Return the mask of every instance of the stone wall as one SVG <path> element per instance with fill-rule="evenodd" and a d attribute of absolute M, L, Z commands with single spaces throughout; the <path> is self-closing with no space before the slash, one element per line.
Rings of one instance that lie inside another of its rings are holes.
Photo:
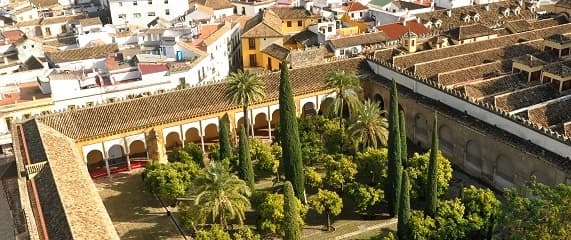
<path fill-rule="evenodd" d="M 470 175 L 483 181 L 500 190 L 506 187 L 521 184 L 530 179 L 531 175 L 535 175 L 539 180 L 548 184 L 553 184 L 565 182 L 571 183 L 571 175 L 552 162 L 566 160 L 557 155 L 546 151 L 537 146 L 470 116 L 449 107 L 445 104 L 421 96 L 399 85 L 399 103 L 406 115 L 407 137 L 414 143 L 425 149 L 430 148 L 434 112 L 438 114 L 440 147 L 444 155 L 449 158 L 454 165 Z M 361 82 L 366 96 L 376 100 L 382 100 L 386 110 L 389 105 L 389 80 L 380 76 L 373 76 Z"/>
<path fill-rule="evenodd" d="M 310 47 L 302 49 L 292 49 L 290 52 L 289 60 L 291 63 L 291 67 L 295 68 L 307 65 L 311 65 L 320 63 L 324 63 L 325 54 L 327 50 L 323 47 Z"/>

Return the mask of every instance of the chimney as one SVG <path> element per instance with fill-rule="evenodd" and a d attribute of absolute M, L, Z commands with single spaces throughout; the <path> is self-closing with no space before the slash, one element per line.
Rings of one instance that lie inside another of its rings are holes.
<path fill-rule="evenodd" d="M 519 6 L 523 7 L 524 6 L 523 1 L 524 0 L 518 0 L 518 2 Z"/>
<path fill-rule="evenodd" d="M 403 26 L 406 26 L 406 22 L 407 22 L 405 17 L 404 19 L 403 17 Z"/>
<path fill-rule="evenodd" d="M 417 23 L 421 23 L 421 21 L 420 17 L 416 17 Z"/>
<path fill-rule="evenodd" d="M 484 8 L 486 11 L 490 11 L 490 6 L 489 5 L 485 5 Z"/>
<path fill-rule="evenodd" d="M 452 17 L 452 10 L 450 9 L 446 11 L 446 15 L 449 17 Z"/>

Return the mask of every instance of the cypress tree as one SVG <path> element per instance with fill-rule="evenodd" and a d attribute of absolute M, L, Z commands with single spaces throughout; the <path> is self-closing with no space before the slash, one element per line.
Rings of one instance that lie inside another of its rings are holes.
<path fill-rule="evenodd" d="M 281 67 L 280 81 L 279 98 L 280 120 L 280 132 L 282 151 L 282 164 L 284 168 L 286 180 L 291 181 L 296 197 L 305 203 L 305 191 L 304 186 L 305 180 L 304 176 L 298 125 L 296 115 L 296 108 L 294 103 L 293 96 L 289 79 L 288 64 L 284 61 Z"/>
<path fill-rule="evenodd" d="M 434 121 L 432 137 L 432 145 L 430 153 L 430 157 L 428 169 L 428 180 L 427 199 L 427 203 L 425 211 L 430 216 L 434 217 L 436 210 L 438 198 L 437 200 L 437 187 L 438 165 L 438 135 L 437 114 L 435 113 L 434 117 Z"/>
<path fill-rule="evenodd" d="M 409 234 L 410 234 L 409 230 L 409 226 L 410 210 L 411 210 L 410 205 L 409 185 L 410 185 L 408 174 L 406 170 L 403 171 L 401 189 L 400 206 L 398 216 L 397 233 L 399 239 L 408 239 Z"/>
<path fill-rule="evenodd" d="M 220 160 L 222 160 L 226 158 L 231 158 L 232 154 L 232 149 L 228 130 L 229 122 L 228 115 L 226 114 L 220 119 L 219 120 L 219 129 L 220 129 L 219 133 L 220 151 L 219 149 Z"/>
<path fill-rule="evenodd" d="M 240 176 L 248 185 L 251 191 L 254 191 L 255 188 L 254 175 L 250 154 L 249 144 L 245 129 L 243 125 L 240 126 L 239 145 L 239 156 Z"/>
<path fill-rule="evenodd" d="M 398 214 L 399 205 L 400 189 L 402 172 L 400 134 L 399 125 L 398 102 L 397 84 L 393 79 L 390 97 L 389 118 L 388 155 L 388 174 L 387 189 L 389 212 L 393 217 Z"/>
<path fill-rule="evenodd" d="M 407 167 L 408 155 L 406 131 L 406 123 L 405 125 L 406 120 L 404 111 L 400 110 L 399 113 L 399 126 L 400 134 L 401 154 L 401 161 L 404 168 L 406 168 Z"/>
<path fill-rule="evenodd" d="M 297 240 L 301 239 L 301 224 L 298 222 L 300 211 L 297 204 L 295 200 L 296 198 L 294 194 L 294 190 L 292 184 L 287 180 L 284 185 L 284 229 L 283 227 L 285 233 L 284 240 Z"/>

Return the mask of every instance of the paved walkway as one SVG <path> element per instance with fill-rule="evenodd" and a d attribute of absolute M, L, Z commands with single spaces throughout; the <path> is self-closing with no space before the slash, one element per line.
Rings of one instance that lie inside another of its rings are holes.
<path fill-rule="evenodd" d="M 353 232 L 349 233 L 339 236 L 335 237 L 335 240 L 348 239 L 352 237 L 356 236 L 363 233 L 375 230 L 392 225 L 396 224 L 398 220 L 399 219 L 396 218 L 392 219 L 388 222 L 383 223 L 375 225 L 365 228 L 361 229 L 358 231 Z"/>

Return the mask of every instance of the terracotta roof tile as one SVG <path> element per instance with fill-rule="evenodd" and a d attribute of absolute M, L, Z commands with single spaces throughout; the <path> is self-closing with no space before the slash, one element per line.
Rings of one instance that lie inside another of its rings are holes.
<path fill-rule="evenodd" d="M 473 25 L 469 25 L 461 26 L 450 31 L 450 35 L 453 39 L 462 40 L 474 38 L 478 37 L 491 35 L 495 33 L 489 28 L 480 24 L 471 24 Z"/>
<path fill-rule="evenodd" d="M 275 43 L 270 45 L 269 46 L 262 50 L 262 52 L 267 54 L 277 59 L 282 61 L 287 59 L 289 55 L 290 51 L 287 49 Z"/>
<path fill-rule="evenodd" d="M 223 95 L 227 83 L 222 82 L 209 85 L 190 88 L 150 96 L 64 112 L 38 117 L 39 121 L 74 139 L 81 139 L 116 133 L 127 130 L 143 128 L 196 117 L 228 110 L 238 110 L 241 106 L 230 104 L 224 100 Z M 316 66 L 294 69 L 290 71 L 290 79 L 294 95 L 302 94 L 325 90 L 324 79 L 329 72 L 338 69 L 354 72 L 364 71 L 368 73 L 368 65 L 360 58 L 354 58 L 335 62 L 328 63 Z M 265 97 L 262 102 L 276 101 L 278 97 L 279 81 L 280 72 L 260 76 L 265 86 Z"/>
<path fill-rule="evenodd" d="M 281 21 L 279 17 L 271 10 L 264 10 L 262 13 L 258 14 L 247 21 L 242 32 L 242 37 L 248 37 L 246 38 L 255 37 L 282 37 L 283 35 L 281 32 Z"/>
<path fill-rule="evenodd" d="M 294 19 L 312 18 L 317 17 L 314 15 L 309 11 L 303 8 L 299 8 L 281 7 L 276 7 L 271 9 L 281 20 Z"/>
<path fill-rule="evenodd" d="M 62 51 L 50 53 L 46 53 L 46 57 L 56 64 L 58 63 L 76 61 L 89 59 L 96 58 L 104 58 L 108 56 L 108 54 L 113 53 L 118 51 L 118 44 L 106 44 L 106 45 L 83 48 L 73 49 Z"/>
<path fill-rule="evenodd" d="M 526 20 L 522 19 L 522 20 L 511 21 L 506 23 L 505 26 L 507 28 L 512 30 L 513 32 L 511 33 L 518 33 L 532 30 L 534 29 L 532 25 Z"/>
<path fill-rule="evenodd" d="M 410 31 L 416 33 L 417 35 L 430 33 L 430 30 L 423 25 L 424 24 L 419 23 L 416 21 L 407 21 L 406 26 L 401 22 L 394 23 L 382 25 L 377 27 L 377 29 L 383 32 L 387 35 L 388 38 L 393 39 L 399 39 L 405 32 Z"/>
<path fill-rule="evenodd" d="M 371 44 L 380 43 L 385 41 L 390 40 L 385 33 L 381 32 L 377 32 L 375 33 L 369 33 L 351 36 L 349 37 L 345 37 L 334 39 L 329 40 L 332 46 L 336 48 L 343 48 L 355 46 Z"/>
<path fill-rule="evenodd" d="M 365 6 L 359 2 L 355 1 L 351 1 L 353 2 L 349 2 L 347 6 L 343 7 L 343 9 L 347 12 L 361 11 L 368 10 L 368 8 L 369 7 Z"/>
<path fill-rule="evenodd" d="M 140 71 L 142 75 L 155 73 L 164 72 L 168 71 L 168 67 L 167 64 L 141 64 L 143 63 L 139 64 L 139 71 Z"/>

